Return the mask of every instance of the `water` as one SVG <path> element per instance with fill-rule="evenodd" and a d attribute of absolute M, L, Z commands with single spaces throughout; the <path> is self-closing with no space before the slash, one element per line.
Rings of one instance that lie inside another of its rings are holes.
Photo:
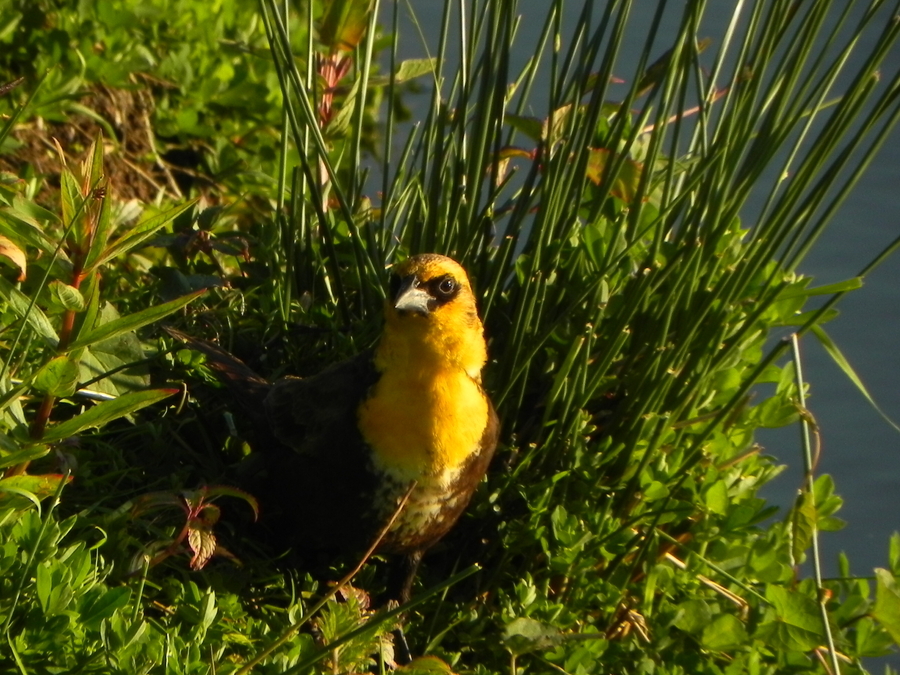
<path fill-rule="evenodd" d="M 888 566 L 888 538 L 900 528 L 900 433 L 886 423 L 811 336 L 802 343 L 804 373 L 812 391 L 807 403 L 820 428 L 823 452 L 817 472 L 831 474 L 846 505 L 837 515 L 848 521 L 844 531 L 821 534 L 826 576 L 837 572 L 837 552 L 846 551 L 854 575 L 869 576 L 874 568 Z M 900 233 L 900 131 L 895 131 L 799 270 L 814 277 L 816 286 L 851 278 Z M 900 425 L 900 254 L 884 263 L 866 279 L 864 287 L 846 297 L 839 306 L 840 317 L 824 327 L 843 352 L 882 409 Z M 758 439 L 768 452 L 790 468 L 763 490 L 763 496 L 787 510 L 802 482 L 802 459 L 798 428 L 760 432 Z M 535 50 L 547 4 L 520 4 L 522 13 L 534 8 L 521 22 L 515 58 L 520 66 Z M 711 36 L 718 46 L 730 18 L 732 3 L 711 2 L 699 36 Z M 624 53 L 616 73 L 632 73 L 651 15 L 635 11 L 629 31 L 635 53 Z M 440 19 L 437 2 L 430 13 L 417 8 L 429 46 L 434 51 Z M 537 83 L 530 114 L 546 118 L 546 97 L 540 95 L 541 83 Z M 422 46 L 405 39 L 401 45 L 401 58 L 425 57 Z M 677 10 L 668 15 L 659 34 L 671 36 L 677 29 Z M 869 668 L 880 672 L 883 662 L 900 668 L 900 656 L 868 661 Z M 564 17 L 562 35 L 570 34 L 577 19 L 577 5 L 573 3 L 573 13 Z M 744 219 L 749 224 L 761 206 L 758 198 L 748 203 Z M 900 49 L 895 49 L 884 68 L 891 70 L 900 65 Z M 403 37 L 419 34 L 407 19 L 399 31 Z"/>

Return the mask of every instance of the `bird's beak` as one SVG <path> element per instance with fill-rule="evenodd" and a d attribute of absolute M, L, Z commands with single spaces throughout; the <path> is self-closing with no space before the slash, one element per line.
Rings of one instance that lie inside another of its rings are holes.
<path fill-rule="evenodd" d="M 418 287 L 416 277 L 412 275 L 403 279 L 399 290 L 393 299 L 394 307 L 399 313 L 414 313 L 423 316 L 428 316 L 430 312 L 429 305 L 433 298 L 424 290 Z"/>

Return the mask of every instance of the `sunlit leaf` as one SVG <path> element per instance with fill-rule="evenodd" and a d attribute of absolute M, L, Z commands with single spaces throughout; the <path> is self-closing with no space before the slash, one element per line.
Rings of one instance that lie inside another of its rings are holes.
<path fill-rule="evenodd" d="M 633 202 L 636 197 L 643 171 L 643 165 L 628 158 L 624 158 L 615 179 L 610 187 L 610 193 L 627 203 Z M 587 169 L 587 176 L 595 185 L 600 185 L 605 178 L 610 164 L 616 160 L 617 156 L 609 150 L 600 148 L 590 148 Z"/>
<path fill-rule="evenodd" d="M 4 278 L 0 276 L 0 297 L 6 300 L 10 307 L 19 317 L 24 318 L 32 329 L 50 346 L 54 348 L 58 345 L 59 339 L 55 330 L 47 317 L 40 308 L 33 304 L 31 300 Z"/>
<path fill-rule="evenodd" d="M 798 496 L 790 513 L 791 535 L 791 546 L 792 556 L 795 561 L 800 561 L 805 552 L 810 545 L 815 532 L 817 517 L 814 499 L 805 489 Z"/>
<path fill-rule="evenodd" d="M 332 50 L 351 51 L 360 44 L 368 26 L 371 4 L 371 0 L 328 0 L 324 3 L 325 13 L 319 28 L 319 39 L 322 44 Z"/>
<path fill-rule="evenodd" d="M 455 672 L 449 664 L 434 656 L 422 656 L 414 658 L 410 663 L 397 669 L 395 672 L 405 675 L 454 675 Z"/>
<path fill-rule="evenodd" d="M 86 262 L 85 269 L 89 271 L 101 266 L 120 256 L 128 253 L 145 243 L 163 227 L 196 204 L 197 198 L 180 204 L 140 222 L 132 229 L 121 236 L 95 255 L 91 255 Z"/>
<path fill-rule="evenodd" d="M 541 140 L 543 133 L 543 122 L 539 118 L 512 114 L 504 116 L 504 121 L 517 130 L 523 133 L 528 137 L 537 142 Z"/>
<path fill-rule="evenodd" d="M 78 383 L 79 369 L 78 363 L 65 356 L 57 356 L 47 363 L 38 371 L 33 380 L 33 385 L 37 390 L 56 397 L 63 397 L 72 395 L 75 391 Z"/>
<path fill-rule="evenodd" d="M 708 603 L 700 599 L 686 600 L 677 606 L 677 614 L 673 624 L 679 629 L 693 634 L 700 633 L 709 625 L 712 618 L 712 614 Z"/>
<path fill-rule="evenodd" d="M 44 474 L 42 475 L 16 475 L 0 479 L 0 492 L 7 491 L 25 491 L 35 496 L 39 499 L 44 499 L 57 493 L 61 484 L 65 480 L 67 483 L 72 481 L 72 476 L 67 477 L 60 474 Z"/>
<path fill-rule="evenodd" d="M 774 620 L 765 622 L 759 626 L 755 637 L 766 642 L 771 649 L 806 652 L 821 644 L 825 637 L 824 627 L 818 605 L 813 599 L 797 591 L 790 590 L 776 585 L 768 585 L 766 589 L 766 597 L 772 604 L 776 615 Z"/>
<path fill-rule="evenodd" d="M 876 600 L 872 615 L 890 634 L 896 643 L 900 645 L 900 589 L 894 576 L 887 569 L 875 568 L 876 582 Z"/>
<path fill-rule="evenodd" d="M 27 446 L 21 449 L 7 452 L 7 451 L 0 452 L 0 469 L 21 464 L 26 463 L 44 456 L 48 454 L 50 450 L 49 445 L 40 444 Z"/>
<path fill-rule="evenodd" d="M 26 280 L 27 259 L 24 251 L 20 248 L 12 241 L 4 236 L 0 235 L 0 257 L 4 258 L 20 271 L 16 280 L 20 282 Z"/>
<path fill-rule="evenodd" d="M 742 647 L 747 641 L 747 630 L 743 623 L 736 617 L 730 614 L 721 614 L 705 627 L 702 632 L 701 643 L 705 648 L 717 651 L 726 651 Z"/>
<path fill-rule="evenodd" d="M 68 346 L 70 351 L 111 339 L 125 333 L 136 330 L 142 327 L 155 322 L 177 311 L 202 295 L 206 290 L 202 290 L 162 304 L 153 306 L 143 310 L 100 325 L 79 335 L 78 339 Z"/>
<path fill-rule="evenodd" d="M 67 421 L 49 427 L 41 440 L 45 442 L 56 441 L 71 437 L 82 431 L 91 428 L 101 427 L 113 420 L 126 416 L 142 408 L 162 400 L 178 392 L 178 389 L 155 389 L 145 391 L 129 393 L 110 401 L 102 402 L 88 409 L 79 415 Z"/>
<path fill-rule="evenodd" d="M 551 649 L 562 641 L 562 636 L 557 628 L 526 617 L 520 617 L 509 623 L 504 630 L 503 641 L 507 649 L 514 654 L 525 654 L 530 652 Z"/>
<path fill-rule="evenodd" d="M 126 332 L 112 338 L 95 343 L 83 350 L 79 363 L 81 382 L 91 382 L 90 389 L 115 396 L 137 390 L 146 389 L 151 382 L 146 364 L 141 364 L 145 357 L 140 341 L 134 332 Z M 119 314 L 111 304 L 107 303 L 98 312 L 100 325 L 119 319 Z M 127 367 L 136 363 L 140 365 Z"/>
<path fill-rule="evenodd" d="M 409 59 L 402 61 L 396 71 L 394 78 L 397 83 L 402 83 L 421 76 L 433 73 L 437 62 L 436 58 L 427 58 L 425 59 Z"/>
<path fill-rule="evenodd" d="M 213 528 L 219 518 L 220 512 L 219 508 L 213 504 L 206 504 L 198 516 L 190 519 L 188 523 L 188 544 L 193 554 L 190 563 L 191 568 L 197 570 L 202 569 L 215 554 L 217 547 L 217 540 Z"/>

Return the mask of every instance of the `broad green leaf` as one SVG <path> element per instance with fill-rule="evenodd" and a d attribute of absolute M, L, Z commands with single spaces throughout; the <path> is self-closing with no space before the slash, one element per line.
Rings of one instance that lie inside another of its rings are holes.
<path fill-rule="evenodd" d="M 53 255 L 57 247 L 57 243 L 44 232 L 42 223 L 51 223 L 56 224 L 58 220 L 54 214 L 39 207 L 17 195 L 12 206 L 0 210 L 0 232 L 24 247 L 32 246 L 45 255 Z M 38 213 L 34 214 L 35 209 Z"/>
<path fill-rule="evenodd" d="M 114 400 L 100 403 L 90 408 L 85 412 L 71 419 L 53 426 L 48 429 L 41 441 L 47 443 L 71 437 L 84 430 L 90 428 L 101 427 L 113 420 L 120 418 L 177 393 L 178 389 L 156 389 L 126 394 Z"/>
<path fill-rule="evenodd" d="M 82 311 L 85 307 L 85 300 L 80 291 L 74 287 L 66 284 L 57 280 L 52 280 L 48 286 L 48 293 L 52 302 L 63 309 L 78 312 Z"/>
<path fill-rule="evenodd" d="M 61 166 L 60 177 L 60 188 L 61 214 L 64 226 L 73 236 L 78 245 L 82 245 L 84 238 L 84 231 L 74 222 L 80 214 L 84 204 L 84 199 L 80 192 L 77 181 L 65 162 L 65 154 L 58 142 L 54 139 Z"/>
<path fill-rule="evenodd" d="M 58 336 L 49 320 L 40 308 L 33 304 L 31 300 L 4 278 L 0 276 L 0 294 L 18 316 L 24 318 L 34 331 L 52 348 L 56 348 L 59 342 Z"/>
<path fill-rule="evenodd" d="M 891 571 L 895 574 L 900 574 L 900 533 L 895 532 L 890 536 L 889 547 L 889 562 L 891 567 Z"/>
<path fill-rule="evenodd" d="M 147 389 L 150 383 L 146 365 L 141 363 L 145 357 L 139 340 L 135 332 L 126 332 L 112 338 L 94 344 L 83 350 L 80 360 L 80 382 L 91 382 L 89 389 L 116 396 L 132 391 Z M 120 318 L 114 306 L 107 302 L 99 312 L 99 323 L 102 325 Z M 130 368 L 126 366 L 136 363 L 141 364 Z M 108 372 L 113 374 L 104 377 Z"/>
<path fill-rule="evenodd" d="M 436 58 L 427 58 L 423 59 L 410 59 L 402 61 L 396 71 L 395 76 L 395 82 L 402 83 L 421 76 L 433 73 L 435 69 L 437 60 Z"/>
<path fill-rule="evenodd" d="M 49 453 L 50 447 L 44 444 L 33 445 L 17 450 L 9 452 L 4 451 L 0 451 L 0 469 L 25 463 L 43 457 Z"/>
<path fill-rule="evenodd" d="M 90 241 L 90 249 L 86 258 L 84 269 L 89 272 L 93 270 L 91 262 L 101 256 L 107 247 L 108 240 L 112 230 L 111 201 L 107 193 L 108 187 L 108 180 L 103 180 L 98 183 L 92 183 L 94 192 L 91 196 L 91 200 L 101 202 L 95 216 L 96 220 L 93 225 L 94 233 Z"/>
<path fill-rule="evenodd" d="M 835 362 L 863 395 L 880 416 L 897 431 L 900 431 L 900 426 L 887 416 L 877 404 L 863 383 L 837 346 L 819 325 L 813 325 L 811 330 Z"/>
<path fill-rule="evenodd" d="M 92 330 L 82 333 L 69 347 L 69 351 L 89 346 L 137 329 L 157 321 L 171 314 L 185 306 L 203 294 L 206 290 L 202 290 L 138 312 L 98 326 Z"/>
<path fill-rule="evenodd" d="M 20 493 L 26 492 L 40 499 L 46 498 L 56 494 L 62 482 L 66 477 L 60 474 L 44 474 L 42 475 L 17 475 L 0 479 L 0 492 L 8 491 Z M 69 476 L 66 482 L 71 482 L 73 477 Z"/>
<path fill-rule="evenodd" d="M 518 655 L 550 649 L 562 642 L 562 636 L 557 628 L 526 617 L 522 617 L 514 620 L 506 626 L 503 636 L 503 641 L 507 649 L 512 653 Z"/>
<path fill-rule="evenodd" d="M 799 562 L 810 545 L 816 529 L 817 515 L 814 500 L 805 489 L 798 496 L 790 513 L 791 535 L 791 551 L 794 562 Z"/>
<path fill-rule="evenodd" d="M 524 116 L 512 114 L 504 116 L 504 121 L 517 130 L 536 142 L 541 140 L 543 133 L 543 124 L 540 118 L 529 116 Z"/>
<path fill-rule="evenodd" d="M 826 637 L 818 604 L 811 598 L 799 592 L 774 585 L 768 585 L 766 589 L 766 597 L 772 604 L 776 616 L 774 620 L 765 622 L 759 626 L 755 637 L 766 642 L 772 649 L 781 650 L 807 652 L 820 644 Z"/>
<path fill-rule="evenodd" d="M 709 605 L 704 600 L 694 599 L 680 603 L 677 608 L 677 613 L 673 624 L 679 629 L 692 634 L 701 633 L 710 623 L 712 615 Z"/>
<path fill-rule="evenodd" d="M 713 513 L 723 515 L 727 514 L 728 500 L 728 490 L 725 481 L 720 479 L 715 482 L 707 491 L 705 495 L 705 502 L 708 509 Z"/>
<path fill-rule="evenodd" d="M 884 657 L 895 653 L 895 642 L 890 633 L 876 621 L 868 616 L 864 616 L 854 623 L 855 629 L 855 645 L 858 657 Z"/>
<path fill-rule="evenodd" d="M 875 606 L 872 615 L 890 634 L 896 643 L 900 645 L 900 590 L 894 577 L 889 571 L 881 568 L 875 568 L 876 582 L 876 597 Z"/>
<path fill-rule="evenodd" d="M 726 651 L 738 648 L 746 644 L 747 640 L 747 632 L 743 623 L 735 616 L 728 614 L 721 614 L 703 629 L 701 643 L 705 648 L 717 651 Z"/>
<path fill-rule="evenodd" d="M 78 383 L 79 371 L 78 363 L 66 356 L 58 356 L 44 365 L 35 376 L 32 383 L 37 390 L 55 397 L 62 397 L 71 396 L 75 391 Z"/>
<path fill-rule="evenodd" d="M 38 496 L 30 491 L 8 483 L 12 478 L 0 479 L 0 506 L 4 511 L 8 509 L 16 510 L 25 509 L 30 503 L 40 514 L 40 500 Z"/>
<path fill-rule="evenodd" d="M 112 243 L 103 251 L 95 256 L 89 258 L 84 268 L 89 271 L 105 264 L 115 258 L 131 251 L 150 239 L 158 230 L 195 205 L 198 199 L 193 199 L 149 218 L 139 223 L 131 230 Z"/>
<path fill-rule="evenodd" d="M 80 608 L 80 620 L 84 625 L 93 629 L 99 628 L 100 622 L 104 619 L 111 617 L 116 611 L 126 606 L 131 598 L 131 589 L 125 586 L 120 586 L 92 596 L 88 595 Z"/>
<path fill-rule="evenodd" d="M 643 490 L 643 496 L 645 501 L 650 502 L 656 501 L 668 498 L 669 494 L 669 489 L 665 484 L 657 480 L 652 480 Z"/>

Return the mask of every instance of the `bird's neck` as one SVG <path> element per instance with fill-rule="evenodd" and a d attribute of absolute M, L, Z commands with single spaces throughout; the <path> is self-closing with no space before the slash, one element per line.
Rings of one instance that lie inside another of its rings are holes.
<path fill-rule="evenodd" d="M 424 322 L 399 325 L 389 320 L 375 353 L 375 366 L 381 372 L 396 372 L 410 378 L 425 381 L 442 378 L 455 373 L 463 373 L 476 382 L 480 382 L 481 372 L 487 357 L 483 331 L 480 322 L 473 325 L 447 326 L 434 326 Z"/>
<path fill-rule="evenodd" d="M 375 355 L 375 365 L 379 372 L 379 380 L 359 411 L 360 429 L 373 450 L 377 468 L 393 473 L 398 479 L 445 483 L 455 480 L 466 461 L 479 446 L 489 416 L 488 403 L 480 385 L 480 372 L 485 360 L 484 338 L 478 333 L 477 340 L 466 340 L 464 336 L 455 336 L 458 343 L 424 340 L 408 333 L 385 331 Z"/>

